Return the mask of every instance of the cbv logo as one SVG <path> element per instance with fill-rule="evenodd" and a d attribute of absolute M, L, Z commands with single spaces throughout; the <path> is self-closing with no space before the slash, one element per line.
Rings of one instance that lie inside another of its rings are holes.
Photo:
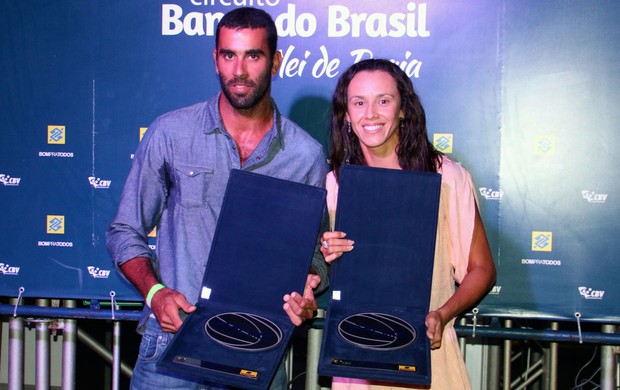
<path fill-rule="evenodd" d="M 109 276 L 111 271 L 109 270 L 104 270 L 97 267 L 92 266 L 88 266 L 87 268 L 90 275 L 95 278 L 106 278 L 106 280 Z"/>
<path fill-rule="evenodd" d="M 96 189 L 106 189 L 110 188 L 111 182 L 111 180 L 101 180 L 100 178 L 90 177 L 88 179 L 91 186 Z"/>
<path fill-rule="evenodd" d="M 592 191 L 584 190 L 582 191 L 581 191 L 583 198 L 587 200 L 590 203 L 605 203 L 606 200 L 608 196 L 608 194 L 598 194 Z"/>
<path fill-rule="evenodd" d="M 0 273 L 4 275 L 8 275 L 17 276 L 19 272 L 20 268 L 21 267 L 15 267 L 8 264 L 2 263 L 0 263 Z"/>
<path fill-rule="evenodd" d="M 584 287 L 580 287 L 578 288 L 580 295 L 581 295 L 586 299 L 603 299 L 603 297 L 605 293 L 605 291 L 601 290 L 593 290 L 592 288 Z"/>
<path fill-rule="evenodd" d="M 480 187 L 479 190 L 480 193 L 485 199 L 490 200 L 497 200 L 501 199 L 503 195 L 503 191 L 499 190 L 493 190 L 489 188 L 484 187 Z"/>
<path fill-rule="evenodd" d="M 8 175 L 4 174 L 0 174 L 0 183 L 1 183 L 6 186 L 19 186 L 19 184 L 21 180 L 21 178 L 13 178 Z"/>
<path fill-rule="evenodd" d="M 501 291 L 502 287 L 503 286 L 493 286 L 489 294 L 494 295 L 499 295 Z"/>

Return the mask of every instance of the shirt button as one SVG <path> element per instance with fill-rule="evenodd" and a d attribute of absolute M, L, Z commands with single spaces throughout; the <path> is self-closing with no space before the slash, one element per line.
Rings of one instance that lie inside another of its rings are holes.
<path fill-rule="evenodd" d="M 191 176 L 195 175 L 194 174 L 194 171 L 190 171 L 189 174 Z"/>

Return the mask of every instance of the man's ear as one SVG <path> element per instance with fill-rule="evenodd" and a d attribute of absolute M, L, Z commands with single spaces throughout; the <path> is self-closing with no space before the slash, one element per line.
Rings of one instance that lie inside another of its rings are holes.
<path fill-rule="evenodd" d="M 272 67 L 271 72 L 272 76 L 275 76 L 277 74 L 282 62 L 282 53 L 278 50 L 277 50 L 274 55 L 272 63 Z"/>
<path fill-rule="evenodd" d="M 217 62 L 217 58 L 218 52 L 217 54 L 217 49 L 216 47 L 213 51 L 213 57 L 215 68 L 216 74 L 219 75 L 219 71 Z"/>

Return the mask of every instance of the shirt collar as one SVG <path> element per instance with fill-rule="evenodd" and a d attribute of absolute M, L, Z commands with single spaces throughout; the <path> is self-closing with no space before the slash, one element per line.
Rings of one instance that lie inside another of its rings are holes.
<path fill-rule="evenodd" d="M 220 91 L 207 102 L 207 113 L 211 118 L 211 120 L 206 120 L 204 133 L 208 135 L 217 134 L 219 133 L 228 134 L 223 124 L 222 118 L 219 112 L 218 103 L 220 96 L 222 92 Z M 282 118 L 280 113 L 274 100 L 270 97 L 270 104 L 274 114 L 274 119 L 272 127 L 265 136 L 274 139 L 279 143 L 282 149 L 284 146 L 284 139 L 282 129 Z"/>

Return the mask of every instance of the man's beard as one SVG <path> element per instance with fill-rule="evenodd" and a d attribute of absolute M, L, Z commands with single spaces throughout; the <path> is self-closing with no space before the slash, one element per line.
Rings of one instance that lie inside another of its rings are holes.
<path fill-rule="evenodd" d="M 227 81 L 223 79 L 221 75 L 219 77 L 221 88 L 227 99 L 234 108 L 239 109 L 249 109 L 255 107 L 266 95 L 269 89 L 271 80 L 269 71 L 260 75 L 256 83 L 251 80 L 234 77 Z M 239 84 L 239 83 L 244 84 L 252 88 L 250 90 L 246 95 L 237 95 L 232 92 L 228 86 L 230 85 Z"/>

